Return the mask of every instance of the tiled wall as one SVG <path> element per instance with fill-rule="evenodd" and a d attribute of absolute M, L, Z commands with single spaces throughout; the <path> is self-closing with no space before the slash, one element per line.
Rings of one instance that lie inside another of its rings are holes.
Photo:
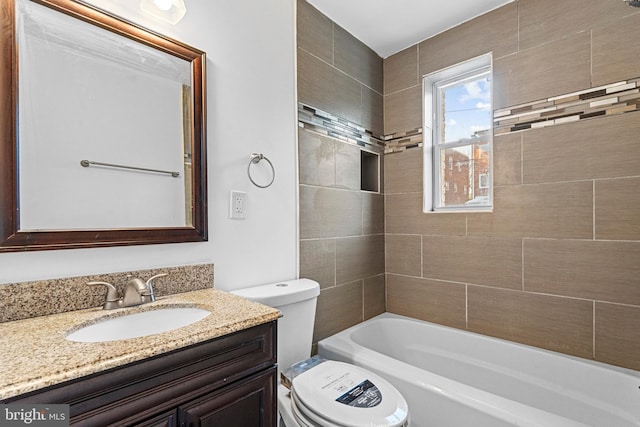
<path fill-rule="evenodd" d="M 360 191 L 360 155 L 362 138 L 339 138 L 310 124 L 309 109 L 300 114 L 306 118 L 299 128 L 300 228 L 300 275 L 320 282 L 321 292 L 317 305 L 314 342 L 375 315 L 385 311 L 384 238 L 384 196 L 380 193 Z M 356 125 L 369 130 L 368 141 L 374 135 L 381 135 L 383 130 L 382 59 L 371 50 L 307 3 L 300 0 L 298 6 L 298 94 L 300 103 L 323 111 L 348 122 L 346 127 L 355 129 L 354 134 L 365 135 L 356 129 Z M 367 146 L 368 150 L 375 150 L 375 146 Z"/>
<path fill-rule="evenodd" d="M 558 121 L 551 126 L 505 127 L 504 117 L 519 113 L 513 109 L 533 103 L 539 107 L 554 97 L 640 78 L 640 47 L 632 41 L 640 39 L 640 11 L 619 0 L 519 0 L 397 53 L 384 61 L 384 134 L 421 130 L 421 76 L 492 50 L 494 64 L 494 107 L 503 120 L 494 139 L 494 177 L 495 205 L 493 213 L 422 213 L 422 147 L 409 148 L 385 155 L 386 307 L 389 311 L 549 349 L 640 370 L 640 113 L 635 100 L 621 110 L 605 107 L 606 113 Z M 587 108 L 602 107 L 587 101 Z"/>

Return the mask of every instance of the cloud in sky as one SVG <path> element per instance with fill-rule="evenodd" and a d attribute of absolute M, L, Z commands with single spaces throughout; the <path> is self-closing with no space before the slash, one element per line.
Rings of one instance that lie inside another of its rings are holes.
<path fill-rule="evenodd" d="M 466 93 L 461 96 L 459 100 L 462 103 L 466 102 L 470 100 L 478 100 L 486 102 L 490 101 L 490 96 L 489 85 L 485 78 L 484 79 L 476 80 L 464 84 L 464 88 Z"/>

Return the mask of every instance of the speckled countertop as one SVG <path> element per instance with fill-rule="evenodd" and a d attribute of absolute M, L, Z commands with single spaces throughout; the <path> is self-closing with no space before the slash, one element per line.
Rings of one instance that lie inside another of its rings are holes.
<path fill-rule="evenodd" d="M 213 289 L 205 289 L 158 298 L 156 302 L 140 306 L 106 311 L 100 307 L 9 322 L 0 324 L 0 400 L 24 393 L 119 366 L 238 331 L 277 319 L 281 315 L 278 310 L 252 302 L 231 294 Z M 159 334 L 111 342 L 87 343 L 69 341 L 64 338 L 67 334 L 102 318 L 177 305 L 203 308 L 212 312 L 206 318 L 185 327 Z"/>

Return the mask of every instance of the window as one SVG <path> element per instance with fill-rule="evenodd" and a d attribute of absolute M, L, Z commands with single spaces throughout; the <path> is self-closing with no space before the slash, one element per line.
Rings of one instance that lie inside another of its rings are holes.
<path fill-rule="evenodd" d="M 425 211 L 488 210 L 492 209 L 492 188 L 491 179 L 492 157 L 492 90 L 491 55 L 488 54 L 426 76 L 423 82 L 424 89 L 425 181 Z M 458 192 L 457 188 L 464 188 L 464 192 Z"/>
<path fill-rule="evenodd" d="M 485 188 L 489 188 L 489 178 L 488 174 L 484 173 L 486 174 L 480 174 L 479 177 L 479 188 L 483 189 Z"/>

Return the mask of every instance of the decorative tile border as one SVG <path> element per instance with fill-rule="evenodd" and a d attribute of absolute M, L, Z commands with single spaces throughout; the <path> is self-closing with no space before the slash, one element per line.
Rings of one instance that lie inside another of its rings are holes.
<path fill-rule="evenodd" d="M 162 296 L 209 288 L 213 287 L 213 264 L 200 264 L 174 267 L 158 268 L 146 270 L 99 274 L 88 276 L 55 279 L 0 285 L 0 323 L 16 320 L 96 307 L 104 304 L 105 292 L 104 287 L 93 287 L 85 284 L 90 281 L 103 281 L 111 283 L 121 292 L 130 278 L 138 277 L 144 280 L 161 273 L 168 273 L 168 276 L 156 279 L 154 283 L 154 290 L 157 296 Z"/>
<path fill-rule="evenodd" d="M 493 132 L 495 136 L 532 129 L 574 122 L 581 120 L 636 111 L 640 111 L 640 77 L 539 100 L 494 111 L 494 127 Z M 382 136 L 376 135 L 362 127 L 328 113 L 300 103 L 299 108 L 299 121 L 302 127 L 309 128 L 316 132 L 362 146 L 389 154 L 423 146 L 423 128 Z"/>
<path fill-rule="evenodd" d="M 382 152 L 385 147 L 383 137 L 372 132 L 359 125 L 334 115 L 299 102 L 298 107 L 298 116 L 299 126 L 317 133 L 334 138 L 338 139 L 342 141 L 370 149 L 376 152 Z"/>
<path fill-rule="evenodd" d="M 385 143 L 385 154 L 400 152 L 413 148 L 422 147 L 423 145 L 423 132 L 422 128 L 416 128 L 416 129 L 404 132 L 400 132 L 388 135 L 384 137 Z"/>
<path fill-rule="evenodd" d="M 498 135 L 578 121 L 595 117 L 606 116 L 640 110 L 640 77 L 610 84 L 514 106 L 494 111 L 494 135 Z"/>

